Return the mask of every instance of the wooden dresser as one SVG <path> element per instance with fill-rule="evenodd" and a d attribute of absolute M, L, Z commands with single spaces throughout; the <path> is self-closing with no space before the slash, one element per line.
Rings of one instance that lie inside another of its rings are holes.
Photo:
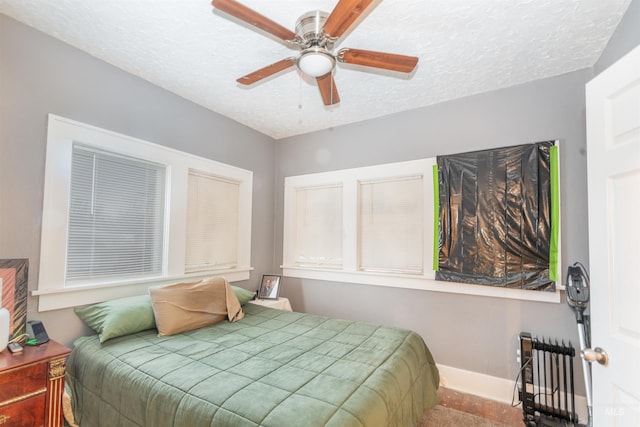
<path fill-rule="evenodd" d="M 0 353 L 0 427 L 10 426 L 15 427 L 58 427 L 63 425 L 62 406 L 62 396 L 64 389 L 64 382 L 66 358 L 71 351 L 66 347 L 52 340 L 44 344 L 37 346 L 25 346 L 22 352 L 13 354 L 6 349 Z"/>

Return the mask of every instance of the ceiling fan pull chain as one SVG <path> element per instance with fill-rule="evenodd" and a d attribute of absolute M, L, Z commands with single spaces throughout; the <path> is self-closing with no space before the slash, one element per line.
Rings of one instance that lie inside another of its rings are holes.
<path fill-rule="evenodd" d="M 302 91 L 303 85 L 302 87 L 303 79 L 301 75 L 299 75 L 299 103 L 298 107 L 301 111 L 302 109 Z"/>

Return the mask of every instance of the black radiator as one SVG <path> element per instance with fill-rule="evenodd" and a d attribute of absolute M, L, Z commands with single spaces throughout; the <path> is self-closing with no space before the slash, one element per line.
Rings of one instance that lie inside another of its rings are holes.
<path fill-rule="evenodd" d="M 526 426 L 579 426 L 575 403 L 573 360 L 576 352 L 570 342 L 566 346 L 563 340 L 560 344 L 557 340 L 540 340 L 523 331 L 520 335 L 521 379 L 520 397 L 523 407 L 524 422 Z"/>

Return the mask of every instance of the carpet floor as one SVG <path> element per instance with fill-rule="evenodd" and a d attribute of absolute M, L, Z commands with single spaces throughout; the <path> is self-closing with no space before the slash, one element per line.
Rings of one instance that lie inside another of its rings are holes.
<path fill-rule="evenodd" d="M 425 414 L 417 426 L 418 427 L 508 427 L 507 425 L 494 421 L 479 417 L 475 415 L 459 411 L 455 409 L 437 405 L 426 413 Z"/>

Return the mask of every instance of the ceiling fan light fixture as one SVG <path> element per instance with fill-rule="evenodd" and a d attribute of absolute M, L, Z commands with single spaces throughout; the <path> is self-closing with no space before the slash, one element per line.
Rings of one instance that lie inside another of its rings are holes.
<path fill-rule="evenodd" d="M 334 45 L 356 25 L 367 9 L 375 6 L 380 0 L 338 0 L 331 13 L 316 10 L 308 12 L 299 17 L 293 32 L 241 3 L 237 0 L 213 0 L 213 6 L 237 19 L 277 38 L 290 48 L 300 51 L 297 57 L 289 57 L 266 66 L 236 80 L 243 85 L 250 85 L 275 75 L 294 66 L 305 76 L 315 80 L 325 106 L 334 105 L 340 102 L 334 79 L 333 71 L 337 62 L 360 66 L 406 73 L 413 73 L 420 58 L 404 55 L 359 49 L 344 48 L 333 54 Z"/>
<path fill-rule="evenodd" d="M 311 77 L 319 77 L 331 72 L 335 65 L 335 58 L 330 52 L 324 49 L 315 47 L 303 51 L 298 58 L 296 63 L 298 68 L 305 74 Z"/>

